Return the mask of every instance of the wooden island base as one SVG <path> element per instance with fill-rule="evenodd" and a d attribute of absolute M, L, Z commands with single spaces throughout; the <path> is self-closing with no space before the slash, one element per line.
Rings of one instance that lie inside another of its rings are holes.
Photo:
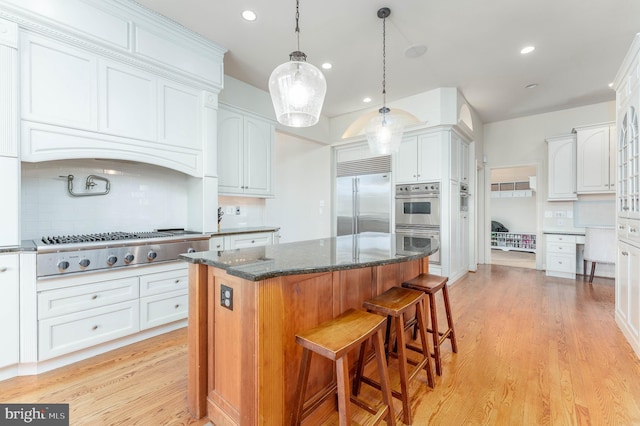
<path fill-rule="evenodd" d="M 362 302 L 428 270 L 428 257 L 404 262 L 319 273 L 280 276 L 259 281 L 251 281 L 227 274 L 225 270 L 203 264 L 189 264 L 189 408 L 195 419 L 207 416 L 216 426 L 229 425 L 284 425 L 289 423 L 293 407 L 298 371 L 302 350 L 295 342 L 295 333 L 331 319 L 350 308 L 362 309 Z M 320 393 L 332 384 L 334 372 L 333 365 L 327 360 L 315 357 L 309 377 L 308 396 Z M 333 406 L 321 406 L 306 422 L 317 423 L 333 411 Z M 223 285 L 232 289 L 232 310 L 221 305 L 221 289 Z M 354 363 L 357 353 L 349 356 Z"/>

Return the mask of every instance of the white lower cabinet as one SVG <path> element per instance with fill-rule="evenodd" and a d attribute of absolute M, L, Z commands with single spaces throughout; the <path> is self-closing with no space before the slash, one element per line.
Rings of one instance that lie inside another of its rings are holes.
<path fill-rule="evenodd" d="M 616 283 L 616 319 L 636 350 L 640 352 L 640 248 L 623 241 L 619 241 L 617 251 L 617 260 L 616 267 L 618 271 Z"/>
<path fill-rule="evenodd" d="M 577 240 L 575 235 L 548 234 L 546 237 L 546 275 L 551 276 L 574 279 L 576 275 L 576 246 Z"/>
<path fill-rule="evenodd" d="M 251 247 L 267 246 L 273 244 L 274 240 L 274 233 L 270 232 L 263 232 L 259 233 L 250 233 L 225 236 L 224 247 L 226 249 L 237 249 Z"/>
<path fill-rule="evenodd" d="M 137 299 L 125 302 L 101 307 L 89 310 L 76 312 L 61 316 L 40 320 L 38 328 L 39 340 L 39 360 L 45 360 L 102 343 L 137 332 L 139 328 L 139 308 Z"/>
<path fill-rule="evenodd" d="M 163 293 L 141 298 L 140 303 L 140 328 L 143 330 L 187 318 L 188 314 L 188 295 L 186 289 L 172 292 Z"/>
<path fill-rule="evenodd" d="M 188 270 L 179 270 L 164 273 L 144 275 L 140 277 L 140 327 L 142 330 L 169 323 L 175 321 L 188 318 Z"/>
<path fill-rule="evenodd" d="M 0 256 L 0 324 L 2 324 L 2 350 L 0 350 L 0 368 L 16 365 L 19 361 L 19 258 L 19 254 L 5 254 Z"/>
<path fill-rule="evenodd" d="M 38 322 L 38 360 L 43 361 L 102 344 L 152 328 L 186 319 L 188 304 L 188 265 L 182 261 L 127 270 L 113 271 L 108 273 L 81 275 L 44 280 L 38 284 L 37 300 Z"/>

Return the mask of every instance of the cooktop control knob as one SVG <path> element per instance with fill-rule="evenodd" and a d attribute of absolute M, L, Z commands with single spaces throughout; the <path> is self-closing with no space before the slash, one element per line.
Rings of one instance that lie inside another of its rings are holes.
<path fill-rule="evenodd" d="M 127 253 L 124 258 L 125 263 L 129 264 L 130 263 L 134 260 L 134 256 L 130 253 Z"/>
<path fill-rule="evenodd" d="M 79 263 L 80 266 L 85 268 L 89 266 L 90 264 L 90 260 L 88 259 L 84 258 L 80 260 Z"/>
<path fill-rule="evenodd" d="M 118 260 L 116 256 L 114 255 L 110 255 L 107 260 L 107 264 L 110 266 L 113 266 L 117 261 Z"/>
<path fill-rule="evenodd" d="M 155 251 L 151 250 L 148 254 L 147 257 L 149 261 L 153 261 L 157 257 L 157 253 Z"/>
<path fill-rule="evenodd" d="M 58 262 L 57 266 L 60 270 L 64 270 L 68 269 L 70 265 L 68 261 L 62 261 Z"/>

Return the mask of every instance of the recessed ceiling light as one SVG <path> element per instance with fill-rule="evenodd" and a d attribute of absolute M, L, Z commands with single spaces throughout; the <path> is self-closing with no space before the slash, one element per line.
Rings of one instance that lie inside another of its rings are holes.
<path fill-rule="evenodd" d="M 256 13 L 250 10 L 246 10 L 242 12 L 242 17 L 247 21 L 251 22 L 256 20 L 257 18 L 257 17 Z"/>
<path fill-rule="evenodd" d="M 327 70 L 332 68 L 332 64 L 327 62 L 326 62 L 321 65 L 322 68 Z"/>
<path fill-rule="evenodd" d="M 536 49 L 535 48 L 534 46 L 528 46 L 523 48 L 522 48 L 520 52 L 522 54 L 527 54 L 532 52 Z"/>
<path fill-rule="evenodd" d="M 538 87 L 538 83 L 531 83 L 527 85 L 524 87 L 527 89 L 532 89 Z"/>
<path fill-rule="evenodd" d="M 614 83 L 612 82 L 608 84 L 608 87 L 612 88 Z"/>
<path fill-rule="evenodd" d="M 369 97 L 364 97 L 362 101 L 365 103 L 368 103 L 372 101 L 373 100 Z"/>

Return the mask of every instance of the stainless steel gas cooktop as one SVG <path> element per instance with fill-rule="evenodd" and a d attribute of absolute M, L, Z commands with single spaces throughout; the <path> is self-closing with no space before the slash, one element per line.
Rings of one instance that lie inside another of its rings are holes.
<path fill-rule="evenodd" d="M 42 237 L 36 244 L 37 248 L 37 277 L 44 277 L 103 270 L 176 260 L 180 254 L 208 250 L 210 235 L 181 230 L 159 230 L 144 232 L 112 232 L 91 234 Z"/>

